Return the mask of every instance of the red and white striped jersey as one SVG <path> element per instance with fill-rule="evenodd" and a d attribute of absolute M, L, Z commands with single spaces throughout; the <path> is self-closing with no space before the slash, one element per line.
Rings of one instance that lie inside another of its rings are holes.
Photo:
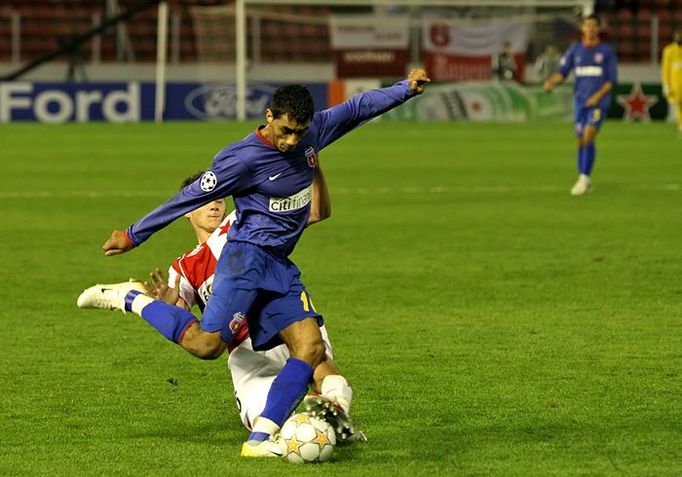
<path fill-rule="evenodd" d="M 211 292 L 216 264 L 222 250 L 227 240 L 227 233 L 230 227 L 236 220 L 236 211 L 232 211 L 204 243 L 187 252 L 173 262 L 168 272 L 169 276 L 168 281 L 170 287 L 174 286 L 177 275 L 181 275 L 179 295 L 187 303 L 190 308 L 196 305 L 203 311 Z"/>

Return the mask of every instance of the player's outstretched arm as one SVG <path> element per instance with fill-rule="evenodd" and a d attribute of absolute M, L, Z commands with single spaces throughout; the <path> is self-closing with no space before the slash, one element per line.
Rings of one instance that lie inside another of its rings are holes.
<path fill-rule="evenodd" d="M 126 231 L 114 230 L 111 235 L 111 236 L 102 246 L 106 256 L 118 255 L 126 252 L 134 248 L 134 244 L 127 235 Z"/>
<path fill-rule="evenodd" d="M 554 72 L 545 82 L 543 87 L 546 92 L 551 92 L 554 88 L 554 87 L 563 82 L 564 76 L 558 72 Z"/>
<path fill-rule="evenodd" d="M 153 234 L 167 226 L 176 219 L 193 210 L 214 200 L 229 196 L 246 188 L 250 183 L 249 171 L 239 156 L 228 148 L 216 156 L 210 170 L 205 171 L 202 176 L 132 225 L 125 232 L 116 230 L 111 237 L 103 246 L 106 255 L 115 255 L 123 253 L 134 247 L 139 246 Z"/>
<path fill-rule="evenodd" d="M 425 71 L 419 67 L 410 71 L 408 78 L 389 87 L 365 91 L 354 96 L 348 100 L 338 105 L 316 113 L 313 118 L 313 129 L 318 131 L 317 141 L 320 150 L 337 140 L 341 137 L 369 120 L 395 108 L 423 92 L 426 84 L 430 81 Z"/>
<path fill-rule="evenodd" d="M 427 74 L 425 70 L 421 68 L 416 68 L 411 70 L 409 74 L 407 79 L 409 83 L 409 87 L 411 91 L 415 94 L 421 94 L 424 92 L 426 84 L 430 83 L 430 79 Z"/>

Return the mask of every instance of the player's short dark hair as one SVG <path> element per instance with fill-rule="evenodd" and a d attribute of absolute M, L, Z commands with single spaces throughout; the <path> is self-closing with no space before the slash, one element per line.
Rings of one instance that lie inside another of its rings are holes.
<path fill-rule="evenodd" d="M 302 124 L 311 121 L 314 113 L 314 103 L 310 91 L 305 87 L 301 85 L 286 85 L 279 88 L 274 92 L 270 109 L 275 119 L 286 114 L 290 119 Z"/>
<path fill-rule="evenodd" d="M 591 14 L 586 16 L 585 15 L 582 19 L 582 22 L 584 22 L 588 20 L 592 20 L 596 21 L 598 26 L 601 26 L 601 22 L 599 16 L 595 14 Z"/>
<path fill-rule="evenodd" d="M 205 171 L 201 170 L 203 171 L 199 171 L 192 175 L 188 176 L 181 182 L 180 189 L 181 190 L 190 185 L 200 178 L 204 173 Z"/>

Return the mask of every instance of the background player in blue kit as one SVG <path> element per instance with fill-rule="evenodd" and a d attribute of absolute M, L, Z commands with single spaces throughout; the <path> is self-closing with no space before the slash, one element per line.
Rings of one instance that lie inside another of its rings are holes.
<path fill-rule="evenodd" d="M 312 183 L 316 173 L 317 152 L 370 119 L 398 106 L 423 91 L 428 78 L 424 69 L 413 69 L 406 80 L 389 87 L 362 93 L 335 107 L 314 114 L 312 98 L 306 87 L 294 85 L 279 88 L 274 94 L 271 108 L 266 111 L 267 124 L 216 154 L 210 169 L 199 179 L 124 231 L 116 230 L 102 248 L 108 256 L 123 253 L 142 243 L 154 233 L 185 213 L 213 200 L 232 195 L 237 212 L 237 221 L 228 231 L 228 240 L 217 264 L 212 294 L 199 325 L 195 327 L 196 318 L 188 311 L 148 297 L 135 290 L 121 290 L 123 307 L 139 314 L 163 335 L 199 357 L 210 359 L 219 356 L 246 319 L 255 351 L 269 349 L 284 341 L 289 349 L 291 357 L 271 386 L 264 409 L 242 449 L 243 457 L 280 456 L 280 450 L 273 436 L 307 391 L 315 367 L 325 359 L 325 350 L 319 329 L 323 317 L 316 313 L 300 277 L 300 271 L 288 258 L 308 221 Z"/>
<path fill-rule="evenodd" d="M 617 81 L 617 58 L 613 48 L 599 39 L 600 22 L 597 16 L 591 15 L 584 18 L 581 24 L 582 41 L 572 44 L 563 57 L 558 71 L 551 76 L 544 84 L 544 89 L 550 93 L 557 84 L 565 80 L 572 69 L 575 75 L 574 98 L 575 128 L 578 139 L 578 162 L 579 178 L 571 190 L 572 195 L 584 195 L 592 190 L 591 174 L 596 156 L 595 140 L 601 124 L 607 113 L 612 99 L 611 93 Z"/>

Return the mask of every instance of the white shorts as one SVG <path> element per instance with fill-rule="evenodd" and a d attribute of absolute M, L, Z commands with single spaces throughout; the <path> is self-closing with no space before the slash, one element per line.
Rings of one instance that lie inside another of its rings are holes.
<path fill-rule="evenodd" d="M 251 430 L 255 418 L 261 414 L 265 406 L 266 399 L 272 383 L 283 367 L 290 356 L 286 345 L 280 345 L 270 350 L 257 352 L 252 349 L 251 339 L 247 339 L 232 351 L 228 359 L 228 368 L 231 374 L 235 395 L 236 404 L 243 423 L 247 429 Z M 320 329 L 328 358 L 333 359 L 332 348 L 324 324 Z"/>

